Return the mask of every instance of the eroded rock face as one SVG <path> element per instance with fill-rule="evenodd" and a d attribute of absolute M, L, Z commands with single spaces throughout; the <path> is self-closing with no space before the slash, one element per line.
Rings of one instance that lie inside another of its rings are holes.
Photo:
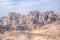
<path fill-rule="evenodd" d="M 4 24 L 5 25 L 14 23 L 18 23 L 19 22 L 20 14 L 14 13 L 9 13 L 8 16 L 7 15 L 3 22 Z"/>
<path fill-rule="evenodd" d="M 48 22 L 53 22 L 57 20 L 57 16 L 58 15 L 54 14 L 54 12 L 49 12 L 48 19 L 49 17 Z"/>
<path fill-rule="evenodd" d="M 39 19 L 39 21 L 45 23 L 43 24 L 48 24 L 53 22 L 57 20 L 57 15 L 52 11 L 48 12 L 46 12 L 42 14 L 40 14 Z"/>
<path fill-rule="evenodd" d="M 3 24 L 4 26 L 9 25 L 13 27 L 11 28 L 15 28 L 15 30 L 19 23 L 20 14 L 14 13 L 10 12 L 12 13 L 9 13 L 3 21 Z"/>
<path fill-rule="evenodd" d="M 0 26 L 7 27 L 4 29 L 9 30 L 7 29 L 12 30 L 27 30 L 27 29 L 31 30 L 40 28 L 45 25 L 49 24 L 56 21 L 56 20 L 60 20 L 60 17 L 53 12 L 54 11 L 46 12 L 42 13 L 37 11 L 32 11 L 30 12 L 26 15 L 20 15 L 19 13 L 11 12 L 2 20 L 0 20 Z"/>

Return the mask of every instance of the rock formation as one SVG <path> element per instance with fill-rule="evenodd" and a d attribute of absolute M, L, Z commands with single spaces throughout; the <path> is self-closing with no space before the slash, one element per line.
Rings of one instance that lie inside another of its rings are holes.
<path fill-rule="evenodd" d="M 60 21 L 60 16 L 56 14 L 52 11 L 48 12 L 49 11 L 42 13 L 38 11 L 31 11 L 26 15 L 22 15 L 18 13 L 12 12 L 11 12 L 2 20 L 0 17 L 0 28 L 1 26 L 0 31 L 3 26 L 3 30 L 31 30 L 38 29 L 44 26 L 45 25 L 50 24 L 58 20 Z"/>

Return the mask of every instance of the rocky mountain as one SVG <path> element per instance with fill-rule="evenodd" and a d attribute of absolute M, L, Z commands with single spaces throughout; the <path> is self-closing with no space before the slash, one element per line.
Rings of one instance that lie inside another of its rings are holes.
<path fill-rule="evenodd" d="M 51 11 L 47 12 L 49 11 L 42 13 L 38 11 L 31 11 L 26 15 L 22 15 L 18 13 L 12 12 L 10 12 L 4 19 L 3 17 L 3 21 L 1 17 L 0 19 L 0 31 L 4 31 L 15 30 L 33 30 L 41 28 L 45 25 L 50 24 L 57 21 L 60 21 L 60 15 L 55 14 L 53 11 Z"/>

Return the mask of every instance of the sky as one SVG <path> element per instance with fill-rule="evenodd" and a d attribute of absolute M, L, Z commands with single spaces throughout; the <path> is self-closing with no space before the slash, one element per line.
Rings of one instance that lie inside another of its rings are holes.
<path fill-rule="evenodd" d="M 5 16 L 10 12 L 16 12 L 21 14 L 24 15 L 28 13 L 30 11 L 36 10 L 45 12 L 46 11 L 51 11 L 51 10 L 55 12 L 60 12 L 60 0 L 0 0 L 0 17 Z"/>

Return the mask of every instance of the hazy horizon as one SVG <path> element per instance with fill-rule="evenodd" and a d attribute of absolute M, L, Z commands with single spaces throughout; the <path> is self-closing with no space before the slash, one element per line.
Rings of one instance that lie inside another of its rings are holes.
<path fill-rule="evenodd" d="M 60 12 L 60 0 L 0 0 L 0 17 L 3 16 L 7 15 L 9 12 L 14 12 L 21 13 L 23 16 L 23 14 L 27 14 L 28 11 L 38 10 L 39 11 L 44 11 L 42 12 L 46 11 L 50 11 L 51 10 L 55 12 Z"/>

